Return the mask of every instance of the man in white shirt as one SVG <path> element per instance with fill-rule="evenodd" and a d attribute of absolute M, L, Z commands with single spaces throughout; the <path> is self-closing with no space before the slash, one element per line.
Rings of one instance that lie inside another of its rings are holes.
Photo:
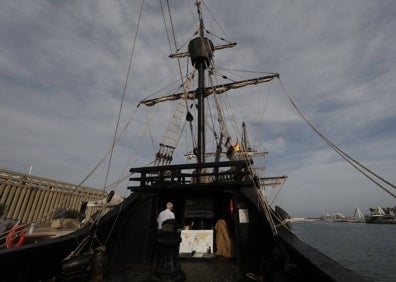
<path fill-rule="evenodd" d="M 173 212 L 172 211 L 173 207 L 173 203 L 169 202 L 166 205 L 166 209 L 160 212 L 160 213 L 157 218 L 158 226 L 159 231 L 161 228 L 162 230 L 162 223 L 167 220 L 170 219 L 175 219 L 175 216 Z"/>

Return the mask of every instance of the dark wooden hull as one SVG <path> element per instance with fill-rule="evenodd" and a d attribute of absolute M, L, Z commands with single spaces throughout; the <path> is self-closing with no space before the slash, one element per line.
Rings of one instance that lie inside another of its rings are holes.
<path fill-rule="evenodd" d="M 272 219 L 277 226 L 277 235 L 274 235 L 268 219 L 260 205 L 256 188 L 248 183 L 238 182 L 218 183 L 191 183 L 187 186 L 166 182 L 149 186 L 141 185 L 125 200 L 100 219 L 97 225 L 87 226 L 68 235 L 13 249 L 0 250 L 0 265 L 1 281 L 63 281 L 98 281 L 97 275 L 103 276 L 105 281 L 181 281 L 181 273 L 186 281 L 254 281 L 246 276 L 261 277 L 267 281 L 364 281 L 364 279 L 302 241 L 290 231 L 291 225 L 281 223 L 288 215 L 280 209 L 273 211 Z M 156 217 L 168 200 L 174 202 L 176 218 L 180 224 L 193 215 L 197 229 L 213 229 L 217 220 L 224 219 L 228 224 L 235 250 L 235 257 L 227 258 L 212 256 L 208 258 L 195 258 L 186 256 L 177 258 L 181 270 L 172 277 L 172 273 L 160 280 L 155 274 L 154 263 L 158 257 L 158 237 Z M 102 246 L 106 246 L 105 259 L 87 269 L 85 265 L 85 256 L 77 257 L 77 271 L 72 275 L 62 270 L 62 261 L 82 243 L 85 238 L 90 238 L 79 253 L 83 254 Z M 189 201 L 201 206 L 201 210 L 194 210 L 192 214 L 185 205 Z M 242 221 L 240 214 L 242 210 L 247 218 Z M 87 271 L 96 267 L 97 273 Z M 212 207 L 207 211 L 206 206 Z"/>

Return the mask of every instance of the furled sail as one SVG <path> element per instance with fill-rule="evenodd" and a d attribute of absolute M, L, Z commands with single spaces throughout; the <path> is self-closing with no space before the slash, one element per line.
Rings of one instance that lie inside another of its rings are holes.
<path fill-rule="evenodd" d="M 213 94 L 221 94 L 229 90 L 244 87 L 249 85 L 253 85 L 261 83 L 269 82 L 275 78 L 279 78 L 279 73 L 275 73 L 270 75 L 257 78 L 250 79 L 229 83 L 210 87 L 206 87 L 204 92 L 206 97 Z M 143 104 L 147 106 L 152 106 L 158 103 L 167 101 L 171 101 L 180 99 L 184 97 L 191 100 L 196 99 L 197 90 L 193 90 L 186 93 L 188 94 L 182 93 L 177 93 L 165 96 L 152 99 L 142 100 L 139 104 Z"/>

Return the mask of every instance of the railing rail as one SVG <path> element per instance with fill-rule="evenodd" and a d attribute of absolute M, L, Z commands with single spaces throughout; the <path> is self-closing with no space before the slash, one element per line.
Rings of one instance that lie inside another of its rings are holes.
<path fill-rule="evenodd" d="M 240 183 L 252 181 L 248 167 L 252 163 L 245 161 L 230 161 L 226 162 L 215 162 L 199 164 L 187 164 L 163 166 L 143 167 L 130 169 L 130 173 L 139 174 L 138 176 L 129 178 L 131 182 L 138 182 L 138 184 L 134 186 L 130 186 L 129 189 L 133 190 L 139 188 L 152 187 L 166 184 L 183 185 L 195 184 L 230 183 Z"/>

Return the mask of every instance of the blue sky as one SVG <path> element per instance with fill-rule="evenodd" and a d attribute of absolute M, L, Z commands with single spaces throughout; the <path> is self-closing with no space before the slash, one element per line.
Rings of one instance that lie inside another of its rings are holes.
<path fill-rule="evenodd" d="M 134 34 L 142 1 L 107 1 L 103 0 L 73 1 L 37 1 L 15 0 L 2 2 L 0 13 L 0 99 L 0 168 L 27 172 L 32 165 L 32 174 L 79 184 L 110 148 L 125 81 Z M 227 38 L 238 43 L 237 47 L 214 53 L 217 67 L 279 73 L 286 90 L 310 122 L 343 150 L 392 183 L 396 183 L 396 129 L 396 67 L 396 32 L 396 3 L 389 1 L 352 0 L 348 1 L 266 1 L 258 0 L 204 1 L 204 12 L 207 28 L 216 34 L 225 35 L 216 23 L 221 26 Z M 265 163 L 269 175 L 287 175 L 288 179 L 275 201 L 293 216 L 310 216 L 339 212 L 352 216 L 355 206 L 367 213 L 369 206 L 396 206 L 395 200 L 357 172 L 325 144 L 299 116 L 282 91 L 277 80 L 269 85 L 248 87 L 240 93 L 231 93 L 228 97 L 237 118 L 247 122 L 251 136 L 250 140 L 256 149 L 270 151 Z M 136 110 L 138 102 L 178 78 L 177 62 L 168 58 L 170 50 L 165 34 L 159 1 L 146 0 L 121 120 L 122 127 Z M 113 181 L 131 167 L 144 165 L 153 159 L 173 106 L 169 104 L 164 104 L 153 109 L 141 106 L 114 153 L 110 177 Z M 188 40 L 197 25 L 191 0 L 187 1 L 171 1 L 176 37 L 179 45 Z M 107 162 L 96 171 L 85 185 L 103 188 Z M 190 149 L 181 141 L 181 155 Z M 119 188 L 121 195 L 126 184 Z M 247 104 L 247 96 L 254 101 Z M 215 22 L 206 6 L 215 17 Z"/>

